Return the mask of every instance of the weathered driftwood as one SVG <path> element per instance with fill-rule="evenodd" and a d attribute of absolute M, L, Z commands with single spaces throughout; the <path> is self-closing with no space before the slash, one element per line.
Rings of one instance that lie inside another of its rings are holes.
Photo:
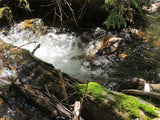
<path fill-rule="evenodd" d="M 145 96 L 150 97 L 155 99 L 160 100 L 160 93 L 154 92 L 146 92 L 142 90 L 130 89 L 126 89 L 121 92 L 123 92 L 127 94 L 136 95 Z"/>
<path fill-rule="evenodd" d="M 14 89 L 21 93 L 34 104 L 43 109 L 50 112 L 53 117 L 62 116 L 66 118 L 66 119 L 70 119 L 74 116 L 71 112 L 71 108 L 67 106 L 75 103 L 75 101 L 79 101 L 82 96 L 84 101 L 83 106 L 80 112 L 83 118 L 89 120 L 112 120 L 131 119 L 140 118 L 140 119 L 153 117 L 151 118 L 157 118 L 160 116 L 159 112 L 152 107 L 141 102 L 137 100 L 133 97 L 116 92 L 107 90 L 101 86 L 97 83 L 91 82 L 87 85 L 83 83 L 78 80 L 73 78 L 68 75 L 57 70 L 50 64 L 44 62 L 35 57 L 28 51 L 23 49 L 17 48 L 10 44 L 7 44 L 0 40 L 0 57 L 4 64 L 3 66 L 9 69 L 15 69 L 17 72 L 17 79 L 12 79 L 12 85 Z M 61 101 L 67 101 L 68 105 L 64 102 Z M 16 81 L 19 80 L 20 84 Z M 87 92 L 86 90 L 87 87 Z"/>

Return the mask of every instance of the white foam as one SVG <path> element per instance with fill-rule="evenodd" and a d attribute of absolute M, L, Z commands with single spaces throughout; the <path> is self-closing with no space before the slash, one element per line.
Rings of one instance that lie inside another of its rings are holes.
<path fill-rule="evenodd" d="M 99 41 L 95 42 L 91 41 L 90 43 L 84 42 L 82 41 L 80 36 L 76 36 L 76 34 L 74 33 L 61 33 L 57 34 L 58 29 L 53 27 L 49 29 L 47 34 L 46 35 L 36 36 L 33 32 L 20 29 L 20 25 L 18 24 L 16 25 L 10 29 L 9 33 L 5 37 L 1 32 L 0 35 L 0 39 L 1 39 L 8 43 L 12 43 L 17 46 L 20 46 L 32 41 L 36 41 L 38 43 L 32 43 L 23 47 L 23 48 L 27 49 L 31 51 L 37 46 L 35 45 L 41 44 L 40 48 L 36 50 L 35 54 L 34 55 L 43 60 L 46 62 L 53 64 L 54 67 L 72 76 L 73 77 L 78 78 L 83 80 L 88 79 L 91 77 L 96 77 L 101 75 L 106 77 L 107 76 L 107 71 L 109 71 L 110 69 L 106 66 L 111 63 L 105 57 L 101 57 L 93 63 L 96 66 L 103 66 L 107 68 L 107 70 L 106 69 L 104 70 L 100 68 L 102 67 L 91 68 L 91 64 L 83 58 L 79 59 L 79 56 L 84 56 L 85 54 L 88 55 L 90 51 L 92 51 L 95 46 L 100 46 L 100 42 Z M 101 29 L 99 28 L 95 30 L 97 31 L 97 30 Z"/>
<path fill-rule="evenodd" d="M 145 93 L 146 92 L 150 92 L 150 87 L 149 83 L 145 83 L 144 88 Z"/>

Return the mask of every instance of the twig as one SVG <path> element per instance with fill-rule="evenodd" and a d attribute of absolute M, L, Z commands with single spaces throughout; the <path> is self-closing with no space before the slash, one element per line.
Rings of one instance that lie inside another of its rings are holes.
<path fill-rule="evenodd" d="M 82 16 L 83 13 L 84 15 L 85 10 L 88 0 L 85 0 L 85 1 L 82 8 L 78 18 L 81 18 Z"/>
<path fill-rule="evenodd" d="M 89 81 L 87 81 L 85 90 L 83 96 L 80 106 L 80 110 L 78 111 L 81 113 L 80 111 L 81 111 L 84 99 L 86 97 L 88 85 Z"/>
<path fill-rule="evenodd" d="M 59 76 L 60 77 L 60 81 L 62 89 L 62 93 L 64 96 L 66 100 L 65 100 L 68 105 L 68 98 L 67 100 L 68 96 L 66 90 L 65 85 L 62 74 L 60 70 L 58 70 Z"/>
<path fill-rule="evenodd" d="M 63 28 L 63 22 L 62 24 L 63 18 L 62 9 L 61 4 L 61 0 L 56 0 L 60 14 L 61 27 L 62 26 Z"/>
<path fill-rule="evenodd" d="M 56 1 L 50 4 L 46 5 L 41 5 L 41 7 L 45 7 L 52 6 L 55 4 L 55 7 L 48 12 L 47 12 L 43 18 L 43 19 L 54 11 L 54 21 L 55 23 L 56 17 L 59 17 L 61 24 L 62 28 L 63 26 L 63 16 L 66 16 L 68 19 L 68 16 L 64 10 L 64 6 L 65 8 L 68 7 L 72 14 L 75 24 L 78 26 L 75 16 L 73 9 L 71 8 L 71 4 L 70 0 L 69 1 L 65 0 L 56 0 Z"/>
<path fill-rule="evenodd" d="M 44 92 L 44 94 L 48 96 L 50 99 L 58 103 L 59 104 L 59 108 L 61 108 L 61 107 L 71 114 L 73 113 L 61 103 L 56 96 L 52 93 L 52 96 L 49 92 L 48 90 L 48 92 Z M 72 118 L 70 116 L 67 117 Z M 57 105 L 57 107 L 58 107 L 58 106 Z"/>
<path fill-rule="evenodd" d="M 53 97 L 52 96 L 49 91 L 46 85 L 46 83 L 44 86 L 47 92 L 49 97 Z"/>
<path fill-rule="evenodd" d="M 52 6 L 57 2 L 53 2 L 53 3 L 46 5 L 40 5 L 40 7 L 47 7 Z"/>
<path fill-rule="evenodd" d="M 27 43 L 17 47 L 12 49 L 13 50 L 15 50 L 27 45 L 31 44 L 32 43 L 38 43 L 36 41 L 32 41 L 32 42 Z"/>
<path fill-rule="evenodd" d="M 60 101 L 62 102 L 67 99 L 71 97 L 76 94 L 78 93 L 76 92 L 73 93 L 69 96 L 66 98 Z"/>
<path fill-rule="evenodd" d="M 65 0 L 65 1 L 69 8 L 72 13 L 73 18 L 77 26 L 78 26 L 77 22 L 75 18 L 74 12 L 69 3 Z"/>
<path fill-rule="evenodd" d="M 45 14 L 45 17 L 44 15 L 43 19 L 51 13 L 56 9 L 56 7 L 52 9 L 52 10 Z"/>
<path fill-rule="evenodd" d="M 34 54 L 37 49 L 41 47 L 39 46 L 42 44 L 39 44 L 33 49 L 32 54 Z"/>

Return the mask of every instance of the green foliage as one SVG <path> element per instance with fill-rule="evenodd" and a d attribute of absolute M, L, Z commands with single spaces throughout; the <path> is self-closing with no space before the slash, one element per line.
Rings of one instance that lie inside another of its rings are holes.
<path fill-rule="evenodd" d="M 29 10 L 30 12 L 30 6 L 27 0 L 19 0 L 19 2 L 18 6 L 21 8 L 26 9 L 24 10 Z"/>
<path fill-rule="evenodd" d="M 118 29 L 123 25 L 124 27 L 128 26 L 126 24 L 126 19 L 130 19 L 131 22 L 133 18 L 133 11 L 138 11 L 139 15 L 141 16 L 143 15 L 142 6 L 149 6 L 150 4 L 150 0 L 105 0 L 105 4 L 106 6 L 104 7 L 108 8 L 109 12 L 109 14 L 107 18 L 105 23 L 107 27 L 108 30 L 112 25 L 113 28 L 118 27 Z"/>
<path fill-rule="evenodd" d="M 118 15 L 118 11 L 115 9 L 113 9 L 110 13 L 110 14 L 106 20 L 106 25 L 108 30 L 111 26 L 114 28 L 117 26 L 119 30 L 122 24 L 123 25 L 124 25 L 125 28 L 127 26 L 124 18 L 122 17 L 124 16 L 119 15 L 118 17 L 117 13 Z"/>
<path fill-rule="evenodd" d="M 10 7 L 4 7 L 0 8 L 0 22 L 4 23 L 2 24 L 6 23 L 6 22 L 10 24 L 12 22 L 13 18 L 13 17 Z"/>

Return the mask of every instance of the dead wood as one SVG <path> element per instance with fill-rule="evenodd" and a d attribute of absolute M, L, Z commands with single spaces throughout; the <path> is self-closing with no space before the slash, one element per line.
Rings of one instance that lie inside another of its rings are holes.
<path fill-rule="evenodd" d="M 32 54 L 34 54 L 37 49 L 40 48 L 41 44 L 39 44 L 33 49 Z"/>
<path fill-rule="evenodd" d="M 65 83 L 63 79 L 62 74 L 60 70 L 58 70 L 59 75 L 60 79 L 61 86 L 62 90 L 62 94 L 64 95 L 66 103 L 68 104 L 68 97 L 65 86 Z"/>
<path fill-rule="evenodd" d="M 74 101 L 73 96 L 76 92 L 74 85 L 77 83 L 83 83 L 62 72 L 59 73 L 57 69 L 54 68 L 51 64 L 47 63 L 44 62 L 37 58 L 31 53 L 27 50 L 21 49 L 14 46 L 10 44 L 7 44 L 2 41 L 1 43 L 0 41 L 0 57 L 3 62 L 8 69 L 14 68 L 17 72 L 17 78 L 14 80 L 11 79 L 13 88 L 17 90 L 19 93 L 19 91 L 25 96 L 34 104 L 42 108 L 51 113 L 53 117 L 62 116 L 69 119 L 72 117 L 72 112 L 62 105 L 60 101 L 66 99 L 70 105 Z M 62 89 L 61 85 L 65 86 L 65 93 L 69 95 L 65 97 L 62 93 L 64 92 Z M 16 80 L 18 79 L 19 80 L 21 84 L 17 84 Z M 69 96 L 70 100 L 68 100 L 68 96 Z M 63 84 L 60 83 L 63 82 Z"/>
<path fill-rule="evenodd" d="M 36 105 L 42 108 L 43 108 L 49 112 L 50 112 L 53 117 L 62 116 L 66 118 L 69 118 L 69 120 L 72 116 L 72 112 L 66 108 L 66 107 L 61 104 L 55 96 L 53 97 L 48 96 L 47 93 L 44 93 L 37 90 L 32 89 L 29 85 L 23 85 L 16 83 L 14 83 L 13 86 L 16 90 L 20 91 L 23 95 L 25 95 L 27 99 L 31 100 L 32 102 L 36 103 Z"/>
<path fill-rule="evenodd" d="M 160 100 L 160 94 L 155 92 L 146 92 L 142 90 L 131 89 L 128 89 L 121 91 L 127 94 L 135 95 L 146 96 L 150 97 L 154 99 Z"/>
<path fill-rule="evenodd" d="M 78 120 L 80 113 L 79 115 L 80 111 L 80 101 L 75 101 L 73 115 L 74 115 L 73 120 Z"/>

